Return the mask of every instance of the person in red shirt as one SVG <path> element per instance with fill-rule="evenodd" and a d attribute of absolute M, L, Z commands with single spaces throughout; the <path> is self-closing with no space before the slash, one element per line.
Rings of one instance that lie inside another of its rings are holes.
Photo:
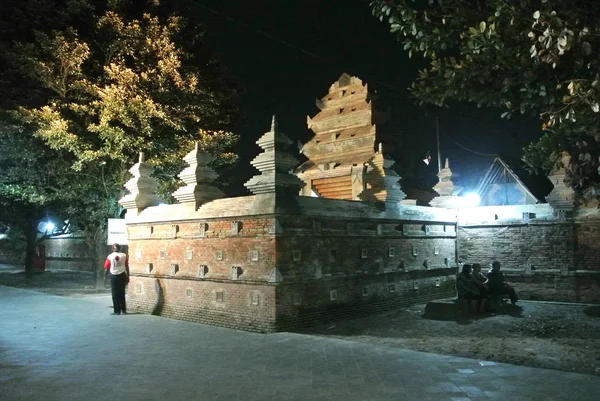
<path fill-rule="evenodd" d="M 127 314 L 125 295 L 125 290 L 126 286 L 129 282 L 129 273 L 128 258 L 127 254 L 120 252 L 120 244 L 112 244 L 113 253 L 109 254 L 104 264 L 105 272 L 105 280 L 110 276 L 113 305 L 114 311 L 111 315 Z"/>

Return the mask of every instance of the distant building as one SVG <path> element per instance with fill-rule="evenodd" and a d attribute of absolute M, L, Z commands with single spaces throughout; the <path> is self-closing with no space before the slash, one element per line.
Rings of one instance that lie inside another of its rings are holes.
<path fill-rule="evenodd" d="M 499 157 L 496 157 L 485 175 L 480 181 L 475 191 L 481 199 L 480 206 L 496 206 L 519 205 L 526 205 L 542 203 L 539 198 L 545 195 L 551 188 L 550 183 L 546 177 L 541 177 L 538 181 L 534 183 L 531 176 L 525 171 L 516 166 L 511 167 L 506 161 Z M 528 181 L 533 188 L 533 191 L 524 183 Z M 535 192 L 539 192 L 537 197 Z"/>

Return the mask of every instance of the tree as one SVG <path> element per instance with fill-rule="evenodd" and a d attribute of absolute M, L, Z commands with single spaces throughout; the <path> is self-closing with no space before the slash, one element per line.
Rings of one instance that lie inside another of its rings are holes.
<path fill-rule="evenodd" d="M 381 20 L 388 22 L 409 55 L 419 54 L 429 61 L 429 66 L 421 71 L 410 89 L 419 104 L 429 103 L 441 106 L 451 101 L 464 101 L 503 109 L 500 117 L 509 118 L 515 112 L 539 116 L 544 135 L 526 148 L 523 159 L 531 170 L 547 172 L 560 165 L 560 155 L 564 150 L 571 154 L 571 162 L 567 169 L 571 186 L 581 195 L 595 194 L 600 185 L 598 170 L 600 166 L 600 91 L 598 68 L 600 64 L 600 10 L 586 0 L 399 0 L 395 1 L 378 0 L 370 2 L 373 14 Z"/>
<path fill-rule="evenodd" d="M 64 198 L 61 193 L 69 184 L 69 179 L 66 175 L 69 171 L 69 166 L 66 161 L 45 147 L 41 140 L 25 134 L 17 127 L 5 124 L 0 131 L 0 187 L 0 222 L 7 224 L 16 232 L 22 233 L 25 244 L 25 270 L 27 278 L 33 275 L 33 259 L 38 238 L 38 227 L 47 214 L 49 209 L 61 211 Z"/>
<path fill-rule="evenodd" d="M 237 88 L 227 81 L 220 66 L 203 47 L 200 30 L 177 15 L 162 15 L 160 6 L 150 2 L 145 7 L 133 7 L 130 1 L 95 2 L 80 0 L 54 0 L 59 19 L 55 30 L 44 15 L 33 19 L 39 22 L 22 41 L 4 41 L 0 46 L 0 57 L 7 61 L 6 68 L 13 101 L 2 104 L 5 110 L 49 150 L 66 156 L 71 168 L 67 192 L 61 192 L 69 214 L 83 230 L 97 260 L 102 258 L 106 218 L 119 216 L 120 210 L 116 202 L 123 194 L 121 188 L 127 177 L 127 170 L 137 159 L 138 152 L 144 151 L 147 161 L 158 166 L 156 177 L 162 185 L 163 193 L 168 194 L 178 184 L 175 177 L 183 166 L 182 158 L 198 140 L 216 159 L 217 170 L 232 164 L 236 158 L 232 150 L 238 136 L 226 131 L 237 118 L 236 102 Z M 17 3 L 13 6 L 25 16 L 35 11 L 36 0 L 31 0 L 21 5 Z"/>

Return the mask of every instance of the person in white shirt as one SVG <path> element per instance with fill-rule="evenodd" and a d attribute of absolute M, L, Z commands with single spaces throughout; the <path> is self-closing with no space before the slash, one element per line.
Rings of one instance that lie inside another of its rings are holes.
<path fill-rule="evenodd" d="M 127 254 L 120 252 L 120 244 L 112 244 L 113 253 L 109 254 L 104 264 L 105 270 L 105 281 L 110 275 L 111 285 L 111 289 L 114 312 L 110 315 L 118 315 L 127 313 L 125 294 L 126 285 L 129 283 L 129 273 L 128 258 Z"/>

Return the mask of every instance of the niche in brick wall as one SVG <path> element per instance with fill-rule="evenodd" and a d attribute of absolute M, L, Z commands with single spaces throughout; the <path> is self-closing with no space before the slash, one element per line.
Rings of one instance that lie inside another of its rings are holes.
<path fill-rule="evenodd" d="M 367 297 L 368 295 L 368 289 L 367 287 L 363 287 L 362 289 L 362 293 L 361 291 L 363 297 Z"/>
<path fill-rule="evenodd" d="M 215 294 L 216 298 L 216 302 L 219 303 L 224 303 L 224 291 L 220 290 L 218 292 L 217 290 Z"/>
<path fill-rule="evenodd" d="M 337 300 L 337 290 L 330 290 L 330 300 L 333 301 Z"/>
<path fill-rule="evenodd" d="M 185 260 L 192 260 L 193 258 L 193 250 L 189 249 L 188 249 L 184 251 L 184 256 Z"/>
<path fill-rule="evenodd" d="M 425 235 L 430 235 L 431 231 L 431 226 L 429 225 L 423 225 L 422 230 L 424 231 Z"/>
<path fill-rule="evenodd" d="M 238 221 L 234 221 L 232 222 L 231 223 L 231 234 L 234 235 L 238 235 L 241 230 L 242 224 L 242 223 Z"/>
<path fill-rule="evenodd" d="M 164 251 L 159 251 L 159 256 L 157 257 L 161 260 L 165 260 L 167 255 L 167 252 L 163 250 Z"/>
<path fill-rule="evenodd" d="M 237 280 L 243 274 L 243 270 L 242 267 L 238 266 L 232 266 L 231 269 L 231 279 L 233 280 Z"/>
<path fill-rule="evenodd" d="M 259 251 L 257 250 L 252 250 L 251 253 L 250 257 L 251 261 L 258 261 L 259 259 Z"/>
<path fill-rule="evenodd" d="M 302 252 L 299 250 L 293 250 L 293 261 L 297 262 L 302 260 Z"/>
<path fill-rule="evenodd" d="M 205 237 L 208 230 L 208 224 L 204 222 L 200 223 L 199 224 L 199 236 L 201 237 Z"/>
<path fill-rule="evenodd" d="M 224 260 L 224 252 L 222 250 L 218 250 L 217 252 L 216 250 L 216 260 L 220 261 Z"/>
<path fill-rule="evenodd" d="M 260 293 L 257 291 L 251 291 L 250 294 L 250 304 L 253 306 L 259 306 L 260 302 Z"/>
<path fill-rule="evenodd" d="M 418 250 L 417 246 L 413 245 L 412 250 L 412 255 L 414 256 L 418 256 L 419 253 Z"/>
<path fill-rule="evenodd" d="M 389 284 L 388 289 L 389 292 L 392 293 L 396 292 L 396 288 L 395 284 Z"/>
<path fill-rule="evenodd" d="M 367 259 L 368 257 L 368 249 L 364 248 L 361 249 L 361 254 L 360 254 L 362 259 Z"/>
<path fill-rule="evenodd" d="M 388 247 L 388 257 L 390 258 L 394 258 L 396 254 L 395 252 L 395 248 L 394 247 L 390 247 L 389 249 Z"/>
<path fill-rule="evenodd" d="M 146 268 L 146 273 L 148 274 L 152 273 L 153 269 L 153 264 L 151 263 L 147 263 Z"/>
<path fill-rule="evenodd" d="M 203 278 L 207 275 L 208 271 L 209 270 L 207 265 L 202 265 L 202 264 L 198 266 L 198 276 L 199 278 Z"/>
<path fill-rule="evenodd" d="M 426 259 L 423 264 L 423 267 L 428 270 L 431 268 L 431 263 L 430 259 Z"/>
<path fill-rule="evenodd" d="M 179 268 L 178 264 L 170 264 L 170 275 L 176 275 L 179 270 Z"/>
<path fill-rule="evenodd" d="M 185 293 L 186 298 L 191 299 L 193 298 L 193 290 L 190 288 L 186 288 Z"/>
<path fill-rule="evenodd" d="M 440 253 L 440 248 L 437 246 L 435 246 L 434 249 L 434 255 L 439 255 Z"/>
<path fill-rule="evenodd" d="M 321 221 L 315 220 L 313 222 L 313 229 L 314 233 L 321 233 Z"/>
<path fill-rule="evenodd" d="M 435 280 L 435 287 L 440 287 L 441 283 L 441 281 L 439 278 Z"/>

